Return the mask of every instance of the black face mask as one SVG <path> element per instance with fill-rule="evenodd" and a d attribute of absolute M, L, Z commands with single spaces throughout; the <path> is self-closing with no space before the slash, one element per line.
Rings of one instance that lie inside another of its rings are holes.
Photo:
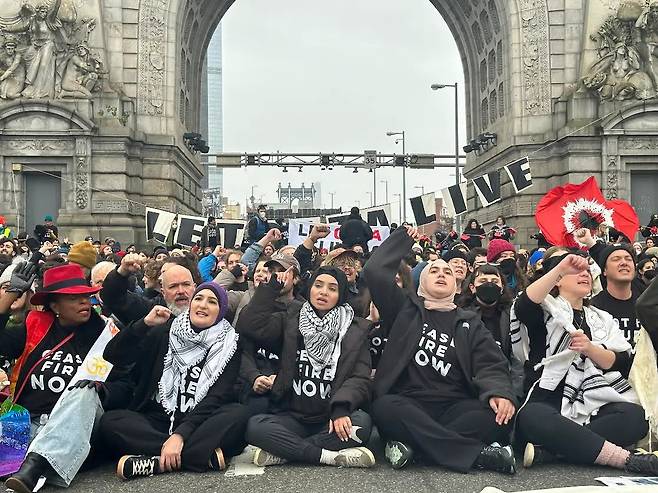
<path fill-rule="evenodd" d="M 498 303 L 502 295 L 502 291 L 501 287 L 496 284 L 492 282 L 487 282 L 476 287 L 476 296 L 483 304 L 488 305 L 493 305 Z"/>
<path fill-rule="evenodd" d="M 509 258 L 503 260 L 499 262 L 499 266 L 504 275 L 507 276 L 514 274 L 516 267 L 516 260 L 514 259 Z"/>
<path fill-rule="evenodd" d="M 643 273 L 643 277 L 648 280 L 651 280 L 655 278 L 656 276 L 656 271 L 652 269 L 648 270 Z"/>

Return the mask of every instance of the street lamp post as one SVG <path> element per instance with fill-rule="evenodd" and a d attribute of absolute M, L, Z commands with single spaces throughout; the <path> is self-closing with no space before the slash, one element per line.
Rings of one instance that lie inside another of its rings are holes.
<path fill-rule="evenodd" d="M 331 198 L 331 208 L 333 211 L 334 207 L 334 197 L 336 193 L 337 192 L 329 192 L 329 194 Z"/>
<path fill-rule="evenodd" d="M 407 168 L 406 158 L 403 164 L 402 175 L 402 198 L 403 218 L 402 222 L 406 221 L 406 166 Z M 402 148 L 402 152 L 405 157 L 406 155 L 406 135 L 404 130 L 400 132 L 394 132 L 390 131 L 385 135 L 389 136 L 401 136 Z M 396 143 L 398 142 L 396 139 Z"/>
<path fill-rule="evenodd" d="M 458 87 L 458 83 L 456 82 L 453 84 L 432 84 L 430 88 L 434 91 L 449 87 L 454 88 L 454 103 L 455 125 L 455 181 L 456 185 L 460 185 L 459 152 L 459 110 Z M 458 214 L 455 218 L 455 228 L 458 233 L 461 228 L 461 221 Z"/>
<path fill-rule="evenodd" d="M 388 180 L 380 180 L 380 183 L 384 183 L 385 185 L 385 192 L 386 202 L 384 203 L 389 203 L 388 185 Z"/>
<path fill-rule="evenodd" d="M 370 199 L 371 206 L 375 207 L 374 206 L 373 199 L 373 192 L 367 191 L 369 192 L 366 192 Z"/>
<path fill-rule="evenodd" d="M 393 196 L 398 198 L 399 206 L 399 224 L 401 225 L 404 221 L 403 217 L 402 216 L 402 203 L 401 194 L 397 193 Z"/>

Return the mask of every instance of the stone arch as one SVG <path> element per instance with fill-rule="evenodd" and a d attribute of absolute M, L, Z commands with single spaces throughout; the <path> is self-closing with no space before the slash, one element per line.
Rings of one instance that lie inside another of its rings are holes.
<path fill-rule="evenodd" d="M 0 135 L 4 133 L 11 132 L 11 129 L 7 129 L 7 124 L 17 119 L 27 120 L 37 115 L 39 119 L 49 118 L 60 122 L 67 127 L 69 135 L 89 135 L 93 133 L 96 127 L 93 122 L 70 108 L 46 101 L 40 101 L 22 100 L 10 105 L 5 106 L 0 109 Z M 44 130 L 33 123 L 32 127 L 34 131 L 39 132 Z"/>
<path fill-rule="evenodd" d="M 505 134 L 504 129 L 510 126 L 506 119 L 512 115 L 512 94 L 510 89 L 519 85 L 520 67 L 512 67 L 513 37 L 510 27 L 523 21 L 512 19 L 524 6 L 517 10 L 516 1 L 529 4 L 530 0 L 466 0 L 460 3 L 449 0 L 429 0 L 450 27 L 461 56 L 465 78 L 467 134 L 464 141 L 486 130 Z M 202 63 L 213 32 L 235 0 L 140 0 L 140 29 L 149 29 L 156 9 L 168 5 L 168 46 L 167 59 L 175 62 L 175 69 L 167 71 L 166 80 L 160 80 L 165 74 L 155 71 L 155 76 L 140 76 L 140 81 L 155 81 L 163 92 L 166 87 L 167 95 L 158 98 L 159 90 L 144 89 L 142 95 L 148 104 L 139 104 L 141 112 L 153 112 L 164 105 L 164 99 L 171 104 L 171 114 L 165 115 L 174 119 L 179 129 L 195 130 L 199 126 Z M 545 0 L 532 0 L 532 5 L 545 5 Z M 148 45 L 153 45 L 153 36 L 143 41 Z M 154 69 L 147 64 L 147 71 L 153 73 Z M 495 65 L 489 68 L 489 60 Z"/>

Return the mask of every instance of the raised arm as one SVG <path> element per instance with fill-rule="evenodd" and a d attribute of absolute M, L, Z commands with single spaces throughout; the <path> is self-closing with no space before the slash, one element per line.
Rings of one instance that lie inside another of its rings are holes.
<path fill-rule="evenodd" d="M 401 260 L 409 251 L 419 237 L 419 233 L 415 228 L 407 227 L 400 227 L 374 252 L 366 264 L 363 273 L 364 278 L 372 296 L 374 303 L 380 312 L 382 320 L 388 320 L 392 323 L 405 302 L 405 295 L 402 289 L 396 284 L 395 279 Z"/>

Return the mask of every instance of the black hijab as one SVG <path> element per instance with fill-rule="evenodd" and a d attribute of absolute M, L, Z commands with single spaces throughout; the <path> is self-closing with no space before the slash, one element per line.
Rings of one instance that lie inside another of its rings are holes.
<path fill-rule="evenodd" d="M 347 278 L 343 271 L 334 266 L 321 266 L 311 276 L 308 283 L 309 289 L 309 295 L 306 299 L 310 298 L 310 290 L 317 278 L 321 275 L 326 274 L 336 279 L 339 287 L 339 297 L 337 307 L 347 302 L 349 286 Z"/>

